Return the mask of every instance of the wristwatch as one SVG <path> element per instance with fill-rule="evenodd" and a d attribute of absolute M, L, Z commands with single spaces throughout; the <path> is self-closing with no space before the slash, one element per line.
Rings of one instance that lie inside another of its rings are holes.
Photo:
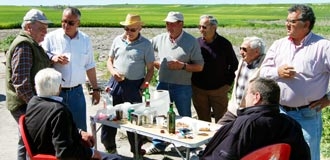
<path fill-rule="evenodd" d="M 184 63 L 183 68 L 182 66 L 181 70 L 186 70 L 186 63 Z"/>
<path fill-rule="evenodd" d="M 99 88 L 94 88 L 92 89 L 94 93 L 95 92 L 100 92 L 101 90 L 101 88 L 97 87 Z"/>

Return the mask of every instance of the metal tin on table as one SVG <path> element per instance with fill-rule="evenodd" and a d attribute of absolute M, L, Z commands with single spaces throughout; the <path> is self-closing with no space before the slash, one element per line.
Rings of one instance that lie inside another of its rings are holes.
<path fill-rule="evenodd" d="M 128 116 L 128 121 L 131 121 L 131 113 L 135 111 L 134 108 L 129 108 L 128 110 L 128 114 L 127 118 Z"/>

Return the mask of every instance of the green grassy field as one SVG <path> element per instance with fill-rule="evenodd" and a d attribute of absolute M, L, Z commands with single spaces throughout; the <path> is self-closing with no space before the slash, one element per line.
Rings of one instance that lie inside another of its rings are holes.
<path fill-rule="evenodd" d="M 125 5 L 90 6 L 76 6 L 82 11 L 82 21 L 81 19 L 82 26 L 89 27 L 115 27 L 119 26 L 119 21 L 123 21 L 128 13 L 135 13 L 140 14 L 147 27 L 164 27 L 163 19 L 164 19 L 169 11 L 179 11 L 183 13 L 185 17 L 185 27 L 195 27 L 199 20 L 199 16 L 206 14 L 213 15 L 219 19 L 220 26 L 242 27 L 247 26 L 267 27 L 282 26 L 283 23 L 277 23 L 285 20 L 287 15 L 287 10 L 291 4 L 240 5 L 151 5 L 144 4 L 142 5 L 127 4 Z M 61 18 L 62 11 L 65 6 L 33 6 L 35 7 L 27 6 L 0 6 L 0 29 L 9 28 L 19 28 L 22 18 L 27 11 L 32 8 L 37 8 L 43 11 L 49 19 L 53 21 L 55 26 L 59 26 Z M 328 4 L 310 4 L 313 8 L 318 20 L 329 20 L 329 15 L 330 3 Z"/>

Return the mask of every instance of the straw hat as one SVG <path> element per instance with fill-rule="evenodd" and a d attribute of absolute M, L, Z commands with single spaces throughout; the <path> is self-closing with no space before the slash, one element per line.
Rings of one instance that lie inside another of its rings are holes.
<path fill-rule="evenodd" d="M 144 24 L 141 20 L 140 16 L 136 14 L 129 14 L 126 16 L 126 20 L 119 23 L 122 24 L 120 25 L 127 26 L 132 25 L 138 23 L 140 23 L 142 25 Z"/>

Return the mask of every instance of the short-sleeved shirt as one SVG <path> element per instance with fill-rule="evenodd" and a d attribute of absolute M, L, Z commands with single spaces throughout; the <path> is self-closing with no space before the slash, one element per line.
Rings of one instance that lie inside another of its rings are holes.
<path fill-rule="evenodd" d="M 189 64 L 197 64 L 204 65 L 204 61 L 201 52 L 200 47 L 195 37 L 183 31 L 182 35 L 176 42 L 172 42 L 168 33 L 164 33 L 157 36 L 152 39 L 151 42 L 155 51 L 156 59 L 160 61 L 159 76 L 159 81 L 162 82 L 183 85 L 191 85 L 191 79 L 192 73 L 185 70 L 172 70 L 168 69 L 167 64 L 167 56 Z"/>
<path fill-rule="evenodd" d="M 114 40 L 111 47 L 109 54 L 109 56 L 113 58 L 114 62 L 113 64 L 115 69 L 120 73 L 125 75 L 125 79 L 126 78 L 130 80 L 136 80 L 144 78 L 146 73 L 146 64 L 151 63 L 153 63 L 155 60 L 151 43 L 150 41 L 141 35 L 139 35 L 139 38 L 135 41 L 131 43 L 129 43 L 124 39 L 124 35 L 118 35 Z"/>

